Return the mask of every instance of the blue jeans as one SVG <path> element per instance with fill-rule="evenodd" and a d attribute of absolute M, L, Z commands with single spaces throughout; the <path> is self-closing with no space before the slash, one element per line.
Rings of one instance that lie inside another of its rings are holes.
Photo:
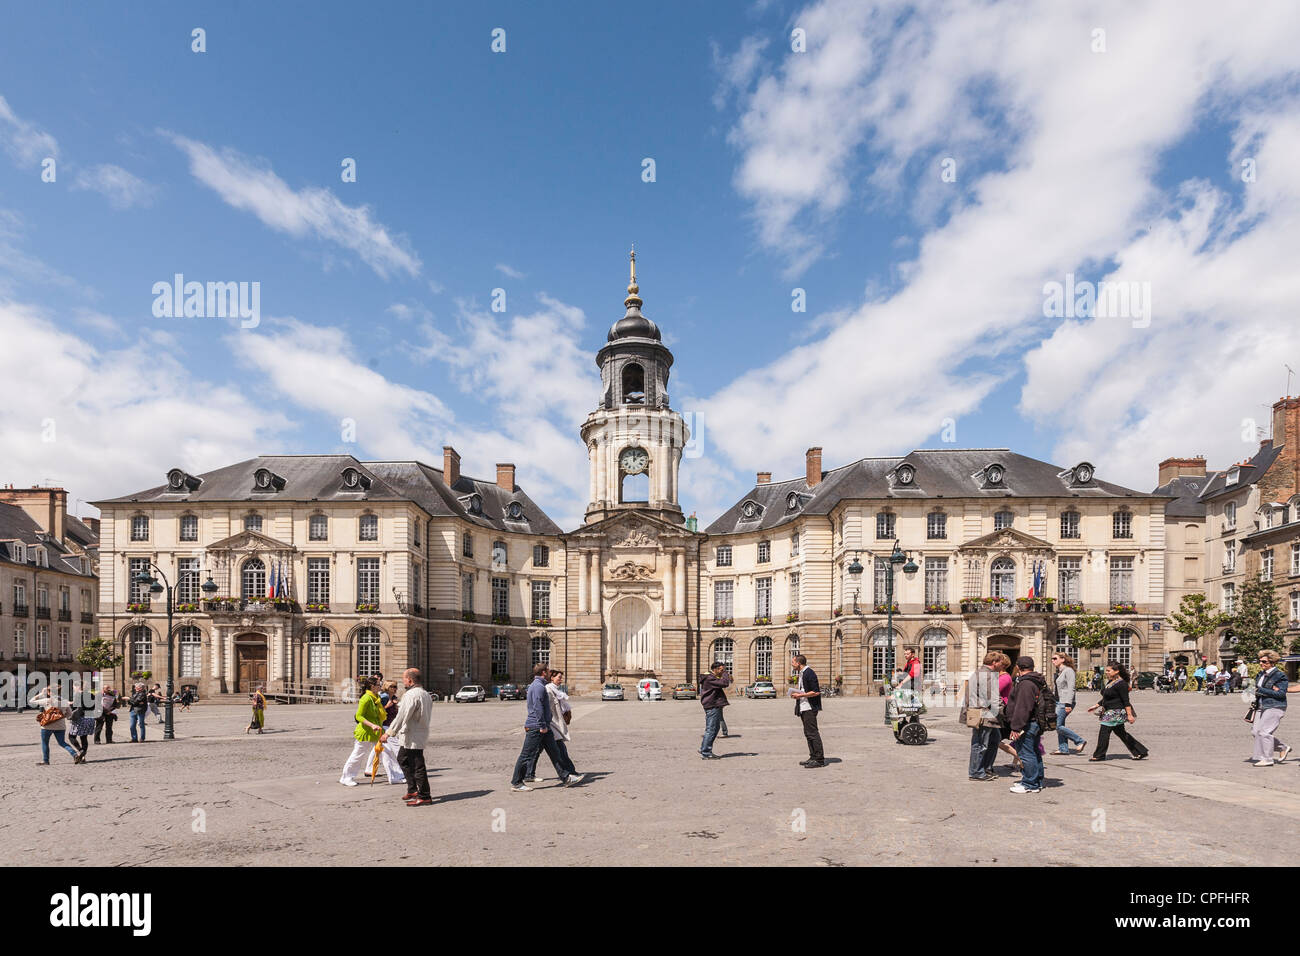
<path fill-rule="evenodd" d="M 146 720 L 147 712 L 141 711 L 131 710 L 129 720 L 129 727 L 131 739 L 134 743 L 137 739 L 137 724 L 139 729 L 139 735 L 138 740 L 145 741 Z"/>
<path fill-rule="evenodd" d="M 530 764 L 535 767 L 539 751 L 544 749 L 551 761 L 560 779 L 565 779 L 568 775 L 551 732 L 542 733 L 537 729 L 526 729 L 525 740 L 512 777 L 512 786 L 517 786 L 523 783 L 526 771 Z"/>
<path fill-rule="evenodd" d="M 1058 703 L 1056 708 L 1058 751 L 1062 753 L 1068 753 L 1067 741 L 1081 746 L 1087 742 L 1082 737 L 1066 726 L 1067 713 L 1065 704 Z"/>
<path fill-rule="evenodd" d="M 971 727 L 971 745 L 968 775 L 974 779 L 990 772 L 997 755 L 1001 733 L 999 727 Z"/>
<path fill-rule="evenodd" d="M 66 742 L 64 730 L 52 730 L 41 728 L 41 742 L 43 763 L 48 764 L 50 759 L 49 746 L 50 737 L 53 736 L 58 744 L 76 758 L 78 751 Z"/>
<path fill-rule="evenodd" d="M 722 718 L 722 707 L 705 710 L 706 726 L 700 749 L 701 754 L 712 754 L 713 744 L 719 731 Z"/>
<path fill-rule="evenodd" d="M 1026 729 L 1016 741 L 1017 753 L 1023 764 L 1021 785 L 1029 789 L 1041 789 L 1044 781 L 1043 761 L 1036 751 L 1041 734 L 1039 724 L 1035 721 L 1031 721 Z"/>
<path fill-rule="evenodd" d="M 568 753 L 565 741 L 555 736 L 553 742 L 557 752 L 562 760 L 563 768 L 560 779 L 564 779 L 567 774 L 577 776 L 577 772 Z M 530 779 L 536 776 L 536 766 L 541 753 L 540 748 L 532 754 L 529 764 L 525 770 L 525 780 Z M 546 736 L 554 736 L 553 731 Z"/>

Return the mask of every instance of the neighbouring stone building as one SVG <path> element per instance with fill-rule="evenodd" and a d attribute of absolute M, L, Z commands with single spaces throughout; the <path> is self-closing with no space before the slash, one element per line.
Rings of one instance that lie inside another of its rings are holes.
<path fill-rule="evenodd" d="M 15 674 L 20 666 L 28 671 L 73 670 L 75 653 L 93 635 L 96 624 L 98 548 L 96 519 L 80 519 L 67 513 L 67 492 L 61 488 L 5 488 L 0 489 L 0 670 Z"/>
<path fill-rule="evenodd" d="M 682 512 L 678 475 L 690 432 L 667 395 L 673 357 L 655 323 L 642 313 L 633 259 L 625 308 L 596 357 L 601 386 L 596 406 L 579 428 L 590 459 L 584 524 L 565 533 L 516 485 L 514 465 L 498 464 L 496 482 L 465 476 L 455 449 L 444 447 L 442 469 L 416 461 L 370 462 L 347 456 L 265 456 L 194 476 L 177 466 L 158 487 L 102 502 L 101 635 L 117 642 L 128 658 L 123 670 L 166 673 L 166 595 L 152 596 L 133 577 L 154 564 L 177 589 L 174 616 L 178 684 L 196 684 L 204 694 L 245 693 L 254 685 L 307 692 L 337 688 L 358 674 L 420 666 L 434 690 L 523 679 L 537 660 L 561 666 L 574 693 L 596 693 L 603 681 L 655 676 L 667 684 L 693 682 L 715 657 L 728 661 L 742 683 L 763 675 L 781 680 L 796 648 L 853 694 L 878 690 L 907 646 L 922 654 L 929 680 L 954 685 L 989 647 L 1044 660 L 1064 639 L 1062 625 L 1084 609 L 1113 618 L 1115 642 L 1105 653 L 1144 669 L 1158 663 L 1164 650 L 1154 626 L 1164 611 L 1166 504 L 1172 496 L 1139 492 L 1101 480 L 1087 461 L 1066 469 L 1002 449 L 924 450 L 822 470 L 821 448 L 809 449 L 802 476 L 777 483 L 761 472 L 754 488 L 702 533 Z M 897 540 L 919 566 L 914 579 L 898 572 L 892 634 L 886 623 L 884 560 Z M 855 558 L 868 568 L 859 581 L 849 573 Z M 1036 601 L 1023 600 L 1037 579 Z M 200 590 L 210 578 L 215 600 Z"/>

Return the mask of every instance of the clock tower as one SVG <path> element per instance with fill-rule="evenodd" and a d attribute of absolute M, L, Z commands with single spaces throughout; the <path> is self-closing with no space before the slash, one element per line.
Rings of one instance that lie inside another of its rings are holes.
<path fill-rule="evenodd" d="M 678 475 L 682 451 L 690 434 L 681 416 L 669 406 L 667 387 L 673 356 L 662 342 L 659 327 L 642 313 L 633 251 L 630 255 L 630 278 L 624 316 L 609 329 L 606 343 L 595 359 L 601 372 L 602 398 L 599 407 L 589 415 L 580 430 L 589 455 L 589 501 L 585 515 L 589 524 L 628 510 L 646 512 L 677 525 L 684 522 L 678 496 Z"/>

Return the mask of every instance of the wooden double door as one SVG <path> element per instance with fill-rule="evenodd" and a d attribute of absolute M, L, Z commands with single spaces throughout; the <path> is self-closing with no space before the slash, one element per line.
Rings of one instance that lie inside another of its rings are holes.
<path fill-rule="evenodd" d="M 267 681 L 267 649 L 265 644 L 236 644 L 236 692 L 247 693 L 258 687 L 265 688 Z"/>

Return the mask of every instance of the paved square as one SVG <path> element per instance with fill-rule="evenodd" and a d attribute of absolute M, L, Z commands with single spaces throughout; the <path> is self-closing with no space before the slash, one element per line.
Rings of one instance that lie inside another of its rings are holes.
<path fill-rule="evenodd" d="M 1293 855 L 1282 838 L 1300 819 L 1300 758 L 1265 770 L 1252 767 L 1250 730 L 1240 697 L 1137 694 L 1135 735 L 1153 751 L 1148 762 L 1132 762 L 1117 741 L 1105 765 L 1081 757 L 1047 758 L 1047 789 L 1036 795 L 1011 795 L 1012 777 L 981 784 L 967 781 L 968 733 L 949 708 L 926 715 L 932 741 L 924 747 L 899 746 L 886 726 L 879 697 L 828 700 L 821 722 L 829 767 L 805 771 L 806 748 L 790 702 L 737 700 L 726 711 L 732 735 L 714 748 L 727 759 L 705 763 L 697 755 L 703 722 L 698 702 L 576 701 L 571 754 L 589 781 L 569 790 L 549 781 L 528 793 L 511 793 L 507 782 L 522 739 L 523 702 L 438 703 L 427 756 L 435 805 L 409 810 L 399 800 L 406 788 L 379 782 L 346 789 L 336 781 L 351 746 L 352 708 L 340 706 L 272 706 L 265 736 L 244 735 L 245 709 L 207 703 L 177 717 L 178 740 L 165 744 L 155 723 L 148 743 L 92 747 L 90 763 L 78 767 L 52 744 L 52 766 L 39 767 L 38 729 L 33 713 L 1 716 L 0 852 L 5 860 L 62 864 L 153 865 L 341 865 L 382 857 L 412 864 L 848 864 L 1115 864 L 1198 865 L 1288 864 Z M 1072 723 L 1091 741 L 1096 719 L 1077 711 Z M 999 756 L 997 771 L 1009 775 L 1009 756 Z M 129 739 L 125 719 L 116 739 Z M 554 774 L 544 755 L 539 769 Z"/>

